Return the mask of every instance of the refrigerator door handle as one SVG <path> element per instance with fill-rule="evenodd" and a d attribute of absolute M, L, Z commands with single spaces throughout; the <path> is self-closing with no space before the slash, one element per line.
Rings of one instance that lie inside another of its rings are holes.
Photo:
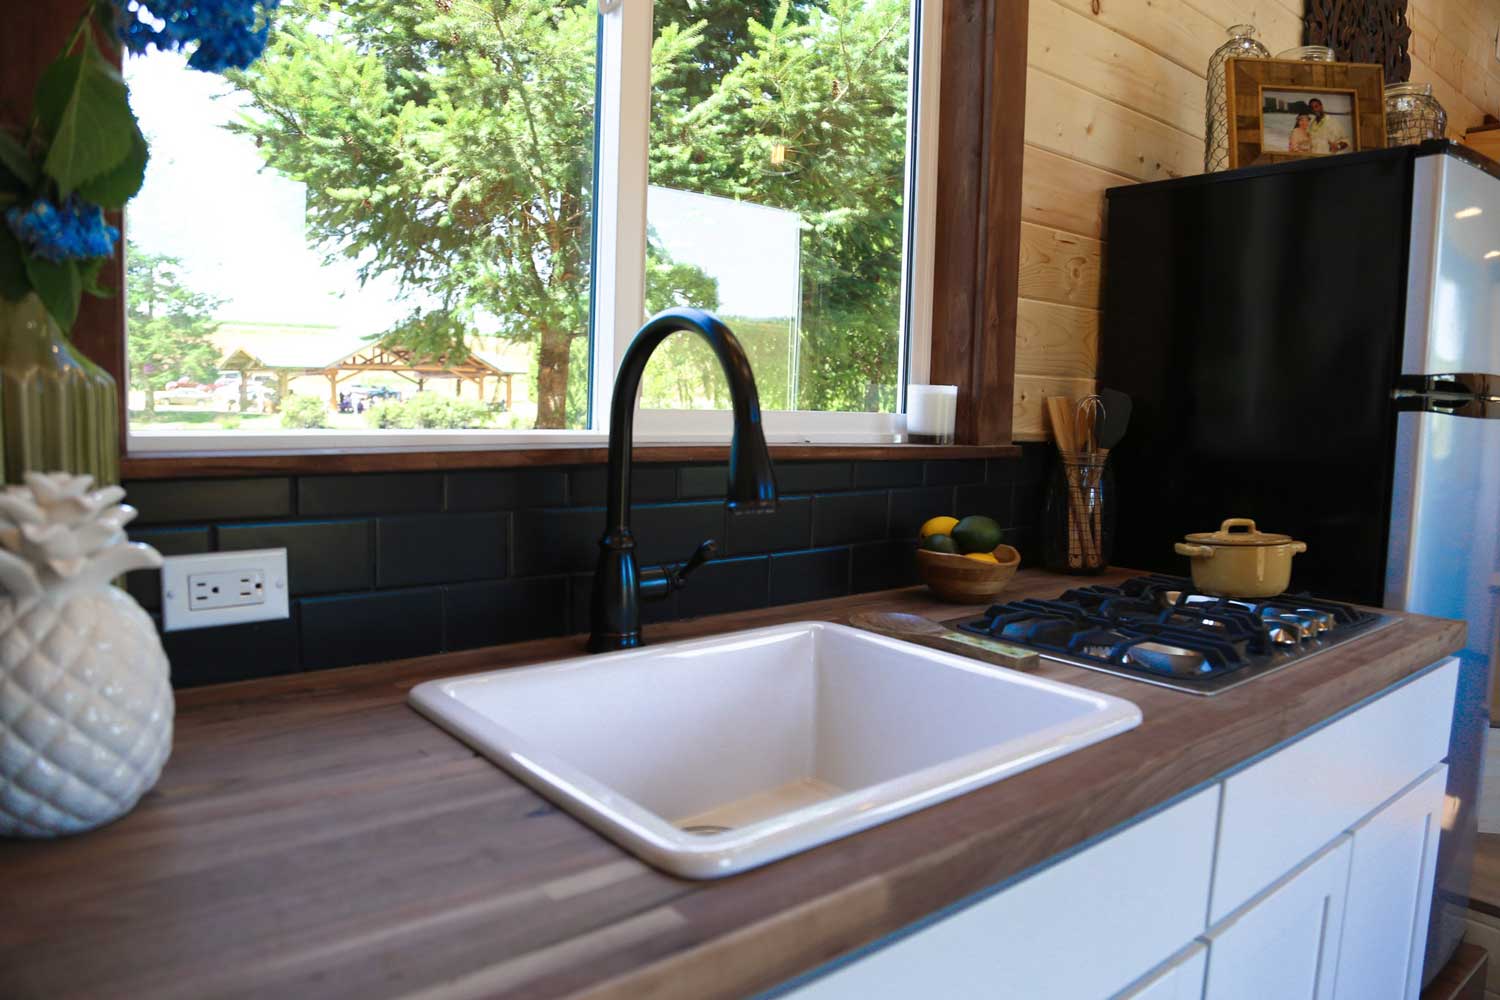
<path fill-rule="evenodd" d="M 1449 374 L 1400 376 L 1392 396 L 1399 412 L 1432 412 L 1481 419 L 1500 419 L 1500 375 L 1487 373 L 1453 373 Z"/>

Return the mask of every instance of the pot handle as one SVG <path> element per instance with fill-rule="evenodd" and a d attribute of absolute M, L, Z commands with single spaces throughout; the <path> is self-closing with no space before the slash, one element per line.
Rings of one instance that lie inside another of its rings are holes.
<path fill-rule="evenodd" d="M 1256 523 L 1253 519 L 1245 518 L 1230 518 L 1223 521 L 1220 528 L 1220 532 L 1224 534 L 1230 534 L 1232 528 L 1239 527 L 1245 528 L 1247 534 L 1253 534 L 1257 533 L 1257 528 Z"/>
<path fill-rule="evenodd" d="M 1307 552 L 1307 546 L 1305 542 L 1299 541 L 1293 541 L 1291 544 L 1291 550 L 1293 555 Z"/>
<path fill-rule="evenodd" d="M 1174 544 L 1174 549 L 1177 554 L 1191 558 L 1212 558 L 1215 551 L 1213 547 L 1179 542 Z"/>

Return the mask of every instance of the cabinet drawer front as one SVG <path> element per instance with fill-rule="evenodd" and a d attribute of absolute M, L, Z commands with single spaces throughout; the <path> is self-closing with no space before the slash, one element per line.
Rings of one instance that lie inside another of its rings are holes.
<path fill-rule="evenodd" d="M 1219 791 L 1213 786 L 983 900 L 787 994 L 800 1000 L 909 1000 L 914 997 L 1059 1000 L 1108 997 L 1130 984 L 1204 931 Z"/>
<path fill-rule="evenodd" d="M 1439 667 L 1224 781 L 1222 814 L 1210 920 L 1216 923 L 1428 771 L 1447 755 L 1458 670 L 1456 660 L 1450 659 Z"/>

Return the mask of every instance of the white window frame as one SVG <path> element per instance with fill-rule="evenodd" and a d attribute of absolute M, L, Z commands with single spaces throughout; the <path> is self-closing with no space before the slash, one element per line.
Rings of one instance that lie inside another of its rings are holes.
<path fill-rule="evenodd" d="M 437 450 L 572 448 L 603 444 L 608 440 L 610 400 L 617 370 L 644 313 L 652 23 L 653 0 L 601 0 L 596 149 L 590 427 L 585 430 L 356 431 L 288 430 L 263 433 L 186 430 L 128 429 L 129 454 L 266 452 L 353 448 L 432 451 Z M 908 257 L 902 276 L 898 412 L 874 413 L 762 410 L 766 436 L 772 443 L 875 444 L 899 441 L 904 428 L 906 386 L 929 378 L 934 266 L 942 0 L 916 0 L 909 63 L 914 66 L 906 145 L 914 162 L 906 177 L 904 239 Z M 637 443 L 724 443 L 733 429 L 729 410 L 639 409 L 635 420 Z"/>

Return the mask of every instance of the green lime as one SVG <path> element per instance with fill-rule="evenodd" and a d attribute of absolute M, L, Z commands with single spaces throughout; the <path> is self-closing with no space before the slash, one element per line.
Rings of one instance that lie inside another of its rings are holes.
<path fill-rule="evenodd" d="M 972 515 L 960 520 L 951 532 L 951 537 L 960 553 L 989 552 L 1001 544 L 1002 536 L 1000 526 L 992 519 L 984 516 Z"/>
<path fill-rule="evenodd" d="M 956 543 L 950 535 L 944 534 L 932 534 L 923 538 L 921 547 L 927 550 L 941 553 L 956 554 L 958 550 Z"/>

